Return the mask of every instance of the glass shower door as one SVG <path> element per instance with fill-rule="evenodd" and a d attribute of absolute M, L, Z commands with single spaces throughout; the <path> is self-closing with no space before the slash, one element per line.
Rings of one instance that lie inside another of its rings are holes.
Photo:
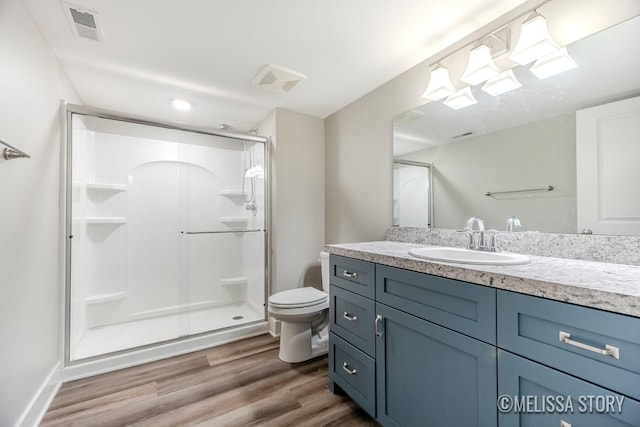
<path fill-rule="evenodd" d="M 79 360 L 259 321 L 265 321 L 266 255 L 264 144 L 205 134 L 132 123 L 80 114 L 72 114 L 71 123 L 68 223 L 70 229 L 67 276 L 68 296 L 68 361 Z"/>

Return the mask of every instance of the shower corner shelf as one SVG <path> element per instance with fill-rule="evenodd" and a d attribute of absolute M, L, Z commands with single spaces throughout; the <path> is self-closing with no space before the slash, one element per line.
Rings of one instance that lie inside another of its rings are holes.
<path fill-rule="evenodd" d="M 221 217 L 220 222 L 224 224 L 228 227 L 232 229 L 245 229 L 248 223 L 249 219 L 250 218 L 244 217 Z"/>
<path fill-rule="evenodd" d="M 80 187 L 85 186 L 87 190 L 105 191 L 112 192 L 118 192 L 127 191 L 127 184 L 104 183 L 90 182 L 84 183 L 78 182 L 73 184 L 74 187 Z"/>
<path fill-rule="evenodd" d="M 87 183 L 86 185 L 87 189 L 96 190 L 111 191 L 118 192 L 127 190 L 127 185 L 125 184 L 98 183 L 97 183 Z"/>
<path fill-rule="evenodd" d="M 225 278 L 220 280 L 220 284 L 224 286 L 234 286 L 247 285 L 248 283 L 248 277 L 239 276 L 237 277 L 233 277 Z"/>
<path fill-rule="evenodd" d="M 125 217 L 88 217 L 85 219 L 87 224 L 102 225 L 114 224 L 115 225 L 126 224 L 127 220 Z"/>
<path fill-rule="evenodd" d="M 220 190 L 220 195 L 230 198 L 239 198 L 243 197 L 243 192 L 240 190 L 221 189 L 223 190 Z"/>
<path fill-rule="evenodd" d="M 116 292 L 100 294 L 92 295 L 85 298 L 86 305 L 93 305 L 112 302 L 123 300 L 125 299 L 126 295 L 124 291 L 119 291 L 121 292 Z"/>

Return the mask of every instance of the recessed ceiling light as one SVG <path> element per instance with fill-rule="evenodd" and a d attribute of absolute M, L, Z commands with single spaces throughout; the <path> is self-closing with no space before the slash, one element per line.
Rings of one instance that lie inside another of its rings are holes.
<path fill-rule="evenodd" d="M 172 99 L 172 104 L 175 109 L 183 111 L 187 111 L 191 109 L 191 103 L 185 100 L 179 99 L 174 99 L 173 101 Z"/>

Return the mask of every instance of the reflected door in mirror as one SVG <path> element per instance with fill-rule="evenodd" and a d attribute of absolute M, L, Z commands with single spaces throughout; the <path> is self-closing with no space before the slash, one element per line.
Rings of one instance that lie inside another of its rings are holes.
<path fill-rule="evenodd" d="M 398 161 L 394 161 L 394 191 L 393 210 L 394 226 L 431 228 L 431 167 L 428 163 Z"/>
<path fill-rule="evenodd" d="M 577 215 L 578 231 L 589 230 L 597 234 L 628 235 L 640 235 L 640 164 L 640 96 L 578 111 L 576 116 L 577 198 Z"/>

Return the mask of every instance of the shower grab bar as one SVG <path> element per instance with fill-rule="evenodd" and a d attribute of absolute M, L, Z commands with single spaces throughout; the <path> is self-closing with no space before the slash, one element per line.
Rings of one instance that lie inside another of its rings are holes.
<path fill-rule="evenodd" d="M 244 229 L 242 230 L 231 230 L 209 231 L 181 231 L 181 234 L 195 235 L 196 234 L 220 234 L 235 233 L 256 232 L 261 232 L 266 230 L 260 229 Z"/>
<path fill-rule="evenodd" d="M 25 152 L 7 143 L 0 139 L 0 143 L 8 147 L 3 150 L 3 155 L 4 159 L 9 160 L 20 158 L 31 158 L 31 156 Z"/>

